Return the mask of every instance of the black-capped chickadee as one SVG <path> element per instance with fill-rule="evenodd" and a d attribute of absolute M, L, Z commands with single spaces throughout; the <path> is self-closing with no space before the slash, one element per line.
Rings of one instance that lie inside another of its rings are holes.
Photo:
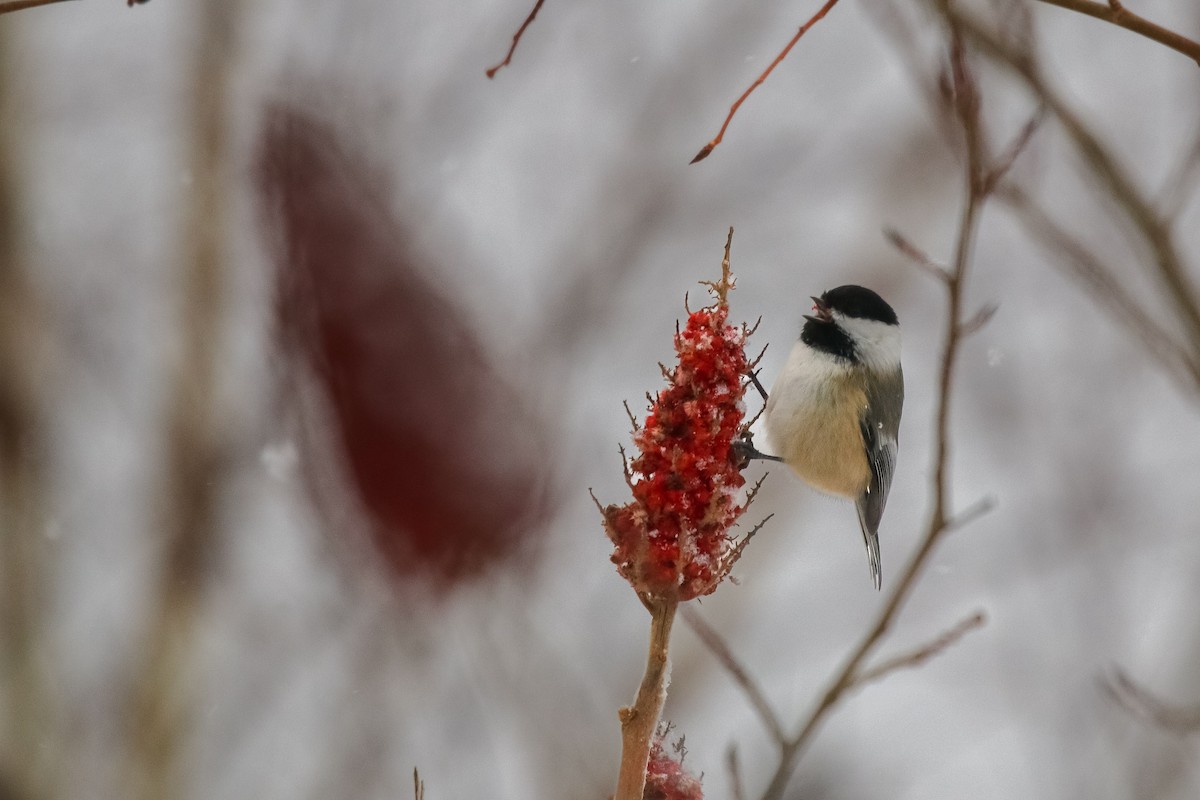
<path fill-rule="evenodd" d="M 876 293 L 860 286 L 846 284 L 813 298 L 815 315 L 805 315 L 805 325 L 766 401 L 765 426 L 771 450 L 808 484 L 827 493 L 854 499 L 876 589 L 882 587 L 878 530 L 893 476 L 898 446 L 898 431 L 903 405 L 903 379 L 900 358 L 901 340 L 897 316 L 892 308 Z"/>

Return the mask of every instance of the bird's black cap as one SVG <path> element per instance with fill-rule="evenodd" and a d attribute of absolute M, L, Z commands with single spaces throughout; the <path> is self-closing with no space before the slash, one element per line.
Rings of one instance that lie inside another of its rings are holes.
<path fill-rule="evenodd" d="M 847 317 L 878 321 L 890 325 L 898 325 L 898 318 L 891 306 L 872 290 L 856 285 L 845 285 L 827 291 L 819 298 L 815 298 L 818 311 L 837 311 Z"/>

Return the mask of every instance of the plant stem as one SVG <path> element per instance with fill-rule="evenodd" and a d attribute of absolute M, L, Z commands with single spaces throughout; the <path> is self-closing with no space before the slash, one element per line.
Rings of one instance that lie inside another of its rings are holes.
<path fill-rule="evenodd" d="M 676 598 L 647 600 L 646 604 L 651 613 L 650 641 L 646 669 L 633 706 L 621 708 L 619 714 L 623 739 L 620 770 L 615 800 L 642 800 L 651 743 L 666 696 L 666 684 L 669 673 L 669 639 L 678 604 Z"/>

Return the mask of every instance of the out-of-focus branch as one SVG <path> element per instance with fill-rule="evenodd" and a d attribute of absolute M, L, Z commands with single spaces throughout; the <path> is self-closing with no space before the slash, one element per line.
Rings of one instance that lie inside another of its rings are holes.
<path fill-rule="evenodd" d="M 1027 232 L 1046 249 L 1060 256 L 1053 264 L 1080 283 L 1099 305 L 1143 341 L 1147 350 L 1182 387 L 1194 394 L 1200 394 L 1200 353 L 1191 352 L 1125 289 L 1118 277 L 1118 270 L 1056 221 L 1047 209 L 1016 184 L 1007 181 L 998 188 L 996 197 L 1015 213 Z"/>
<path fill-rule="evenodd" d="M 1188 337 L 1193 361 L 1200 361 L 1200 298 L 1176 246 L 1169 222 L 1163 219 L 1125 170 L 1116 156 L 1082 120 L 1043 76 L 1035 61 L 1027 54 L 992 31 L 972 14 L 963 11 L 954 3 L 940 0 L 933 5 L 949 24 L 955 26 L 983 53 L 1013 71 L 1061 125 L 1091 170 L 1100 180 L 1116 204 L 1130 220 L 1153 254 L 1155 276 Z"/>
<path fill-rule="evenodd" d="M 771 72 L 784 60 L 790 51 L 802 36 L 814 25 L 825 16 L 838 0 L 827 0 L 823 6 L 805 23 L 799 28 L 797 32 L 770 64 L 732 105 L 716 137 L 700 150 L 690 163 L 694 164 L 706 158 L 721 141 L 733 117 L 741 105 L 757 87 L 763 83 Z"/>
<path fill-rule="evenodd" d="M 1101 679 L 1101 686 L 1113 700 L 1133 715 L 1169 732 L 1184 735 L 1200 732 L 1200 705 L 1188 707 L 1168 703 L 1160 699 L 1136 683 L 1122 670 L 1116 669 L 1110 677 Z"/>
<path fill-rule="evenodd" d="M 973 613 L 933 640 L 908 652 L 881 661 L 869 669 L 865 670 L 857 677 L 856 684 L 860 686 L 867 683 L 882 679 L 891 673 L 902 669 L 918 667 L 955 644 L 968 633 L 981 627 L 986 623 L 986 616 L 982 610 Z"/>
<path fill-rule="evenodd" d="M 964 335 L 964 292 L 981 211 L 993 181 L 988 179 L 997 168 L 986 160 L 987 147 L 979 116 L 980 100 L 977 86 L 968 67 L 959 35 L 951 26 L 951 71 L 954 110 L 963 134 L 966 153 L 964 169 L 964 199 L 953 260 L 939 281 L 946 291 L 947 312 L 938 380 L 934 432 L 934 475 L 931 488 L 932 500 L 925 534 L 887 598 L 878 617 L 836 675 L 830 681 L 813 710 L 802 720 L 797 734 L 782 744 L 780 761 L 762 800 L 780 800 L 801 756 L 825 718 L 869 671 L 863 666 L 889 630 L 916 585 L 939 541 L 959 522 L 950 514 L 948 459 L 951 392 L 955 366 Z"/>
<path fill-rule="evenodd" d="M 732 796 L 734 800 L 744 800 L 744 795 L 742 790 L 741 769 L 736 747 L 732 746 L 727 750 L 727 767 L 729 771 Z"/>
<path fill-rule="evenodd" d="M 1198 174 L 1200 174 L 1200 134 L 1196 134 L 1188 151 L 1171 172 L 1166 186 L 1161 192 L 1156 205 L 1163 219 L 1169 222 L 1178 216 L 1196 191 Z"/>
<path fill-rule="evenodd" d="M 184 244 L 185 261 L 180 283 L 180 355 L 173 368 L 165 442 L 165 465 L 156 510 L 165 545 L 165 555 L 132 706 L 132 738 L 126 795 L 135 800 L 178 796 L 177 764 L 194 709 L 192 665 L 196 631 L 206 586 L 206 568 L 216 546 L 216 509 L 224 449 L 217 403 L 217 359 L 225 287 L 224 210 L 227 204 L 227 151 L 228 93 L 240 3 L 225 2 L 199 5 L 200 23 L 192 70 L 191 171 L 193 178 Z"/>
<path fill-rule="evenodd" d="M 63 770 L 62 743 L 52 727 L 55 714 L 44 668 L 54 662 L 44 653 L 47 575 L 43 561 L 46 549 L 47 451 L 42 408 L 48 391 L 45 347 L 47 329 L 41 294 L 31 278 L 22 232 L 30 227 L 22 218 L 23 199 L 20 165 L 24 163 L 22 145 L 28 138 L 21 129 L 23 118 L 13 100 L 15 77 L 19 75 L 10 30 L 0 28 L 0 149 L 0 405 L 0 698 L 5 710 L 0 716 L 0 795 L 9 790 L 13 797 L 54 797 L 62 794 L 54 783 Z"/>
<path fill-rule="evenodd" d="M 684 606 L 681 610 L 681 616 L 706 647 L 717 659 L 742 690 L 758 714 L 764 726 L 776 742 L 785 742 L 787 738 L 782 724 L 758 684 L 737 658 L 727 644 L 713 628 L 707 623 L 696 609 L 690 606 Z"/>
<path fill-rule="evenodd" d="M 686 606 L 681 609 L 682 617 L 735 681 L 754 707 L 773 741 L 782 748 L 787 748 L 790 741 L 777 715 L 759 686 L 726 643 L 695 609 Z M 853 676 L 846 690 L 853 689 L 878 680 L 899 669 L 917 667 L 947 650 L 968 633 L 982 626 L 987 621 L 984 612 L 976 611 L 933 640 L 909 651 L 885 660 Z M 727 760 L 735 786 L 735 795 L 741 797 L 739 772 L 735 749 L 731 748 Z M 963 515 L 948 522 L 945 531 L 958 527 L 967 518 L 974 518 L 977 512 L 970 510 Z M 986 510 L 988 504 L 978 504 L 975 508 Z"/>
<path fill-rule="evenodd" d="M 1119 0 L 1110 0 L 1106 3 L 1096 2 L 1092 0 L 1037 0 L 1040 2 L 1084 14 L 1110 23 L 1143 36 L 1166 46 L 1189 57 L 1200 65 L 1200 43 L 1154 23 L 1126 9 Z"/>
<path fill-rule="evenodd" d="M 529 14 L 513 36 L 510 46 L 503 60 L 485 71 L 486 76 L 490 79 L 494 78 L 496 73 L 502 68 L 509 65 L 517 47 L 525 31 L 535 18 L 544 3 L 544 0 L 536 0 L 535 4 Z"/>

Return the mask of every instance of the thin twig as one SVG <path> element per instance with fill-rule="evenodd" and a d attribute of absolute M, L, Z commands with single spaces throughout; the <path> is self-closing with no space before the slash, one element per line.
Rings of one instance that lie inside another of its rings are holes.
<path fill-rule="evenodd" d="M 766 408 L 765 404 L 758 409 L 758 411 L 743 423 L 742 429 L 748 432 L 765 412 Z"/>
<path fill-rule="evenodd" d="M 1041 2 L 1087 15 L 1110 23 L 1148 38 L 1189 57 L 1200 65 L 1200 43 L 1149 21 L 1128 10 L 1118 0 L 1110 0 L 1106 3 L 1096 2 L 1089 0 L 1038 0 Z"/>
<path fill-rule="evenodd" d="M 513 36 L 510 46 L 503 60 L 494 66 L 485 71 L 486 76 L 490 79 L 494 78 L 495 74 L 502 68 L 509 65 L 516 49 L 527 27 L 531 24 L 541 8 L 543 4 L 544 0 L 536 0 L 535 5 L 524 21 Z"/>
<path fill-rule="evenodd" d="M 989 496 L 983 498 L 946 520 L 945 527 L 945 532 L 951 532 L 969 524 L 990 511 L 995 507 L 995 499 Z"/>
<path fill-rule="evenodd" d="M 698 282 L 710 290 L 721 304 L 727 303 L 728 292 L 735 287 L 735 279 L 731 273 L 730 256 L 731 245 L 734 228 L 730 226 L 725 244 L 722 265 L 722 278 L 718 281 L 711 281 L 703 280 Z"/>
<path fill-rule="evenodd" d="M 67 0 L 9 0 L 6 2 L 0 2 L 0 14 L 8 13 L 65 1 Z"/>
<path fill-rule="evenodd" d="M 985 183 L 981 178 L 987 171 L 983 131 L 978 127 L 977 89 L 952 26 L 953 80 L 960 83 L 954 87 L 957 100 L 955 107 L 968 146 L 964 174 L 964 202 L 951 269 L 939 281 L 946 289 L 947 307 L 937 392 L 934 433 L 934 475 L 931 488 L 933 499 L 925 534 L 893 588 L 877 618 L 840 670 L 831 680 L 816 705 L 800 725 L 798 733 L 783 745 L 778 765 L 762 800 L 780 800 L 803 752 L 824 719 L 861 678 L 862 665 L 887 633 L 911 593 L 937 545 L 951 527 L 948 466 L 950 405 L 954 371 L 962 338 L 963 295 L 981 208 L 987 197 Z"/>
<path fill-rule="evenodd" d="M 882 679 L 892 672 L 902 669 L 920 666 L 933 657 L 943 652 L 968 633 L 983 626 L 987 620 L 983 611 L 977 611 L 962 620 L 958 624 L 927 644 L 910 651 L 885 660 L 859 674 L 855 682 L 856 686 L 861 686 L 867 683 Z"/>
<path fill-rule="evenodd" d="M 651 633 L 646 669 L 633 705 L 619 710 L 622 734 L 622 751 L 619 777 L 614 800 L 642 800 L 652 739 L 657 726 L 665 698 L 669 664 L 668 658 L 670 633 L 679 602 L 675 598 L 659 599 L 642 598 L 651 613 Z"/>
<path fill-rule="evenodd" d="M 745 504 L 747 507 L 753 502 L 766 479 L 769 473 L 764 473 L 754 484 L 751 489 L 747 491 Z"/>
<path fill-rule="evenodd" d="M 989 303 L 980 308 L 976 313 L 962 323 L 959 333 L 961 337 L 966 338 L 977 332 L 987 324 L 995 314 L 999 307 L 997 304 Z"/>
<path fill-rule="evenodd" d="M 788 741 L 781 722 L 757 683 L 740 662 L 726 642 L 720 636 L 703 618 L 698 611 L 690 606 L 685 606 L 680 610 L 680 615 L 709 651 L 715 656 L 733 680 L 737 683 L 759 715 L 761 721 L 776 743 L 782 744 Z"/>
<path fill-rule="evenodd" d="M 623 401 L 623 406 L 631 423 L 633 432 L 636 433 L 640 431 L 640 424 L 629 407 L 628 401 Z"/>
<path fill-rule="evenodd" d="M 1109 678 L 1101 680 L 1101 686 L 1112 699 L 1131 714 L 1158 727 L 1173 733 L 1186 735 L 1200 731 L 1200 706 L 1186 707 L 1167 703 L 1137 684 L 1124 672 L 1118 668 Z"/>
<path fill-rule="evenodd" d="M 891 244 L 912 261 L 917 266 L 935 278 L 945 283 L 951 279 L 949 271 L 945 266 L 937 263 L 896 229 L 888 227 L 884 229 L 884 234 Z"/>
<path fill-rule="evenodd" d="M 740 767 L 736 746 L 731 745 L 727 752 L 727 764 L 730 774 L 730 781 L 732 789 L 733 800 L 743 800 L 744 796 L 742 790 L 742 785 Z"/>
<path fill-rule="evenodd" d="M 737 541 L 725 556 L 721 559 L 718 571 L 722 577 L 729 575 L 734 565 L 740 558 L 745 549 L 756 534 L 763 529 L 766 523 L 772 519 L 775 514 L 771 513 L 750 529 L 742 538 Z"/>
<path fill-rule="evenodd" d="M 839 0 L 828 0 L 818 12 L 800 27 L 798 31 L 771 63 L 732 105 L 716 137 L 700 150 L 690 163 L 694 164 L 706 158 L 721 141 L 733 117 L 741 105 L 755 89 L 765 81 L 768 76 L 788 54 L 798 40 L 836 4 Z"/>
<path fill-rule="evenodd" d="M 993 191 L 998 183 L 1006 176 L 1020 154 L 1025 150 L 1044 118 L 1044 110 L 1039 108 L 1005 150 L 1003 151 L 985 177 L 985 191 L 989 193 Z"/>
<path fill-rule="evenodd" d="M 1200 296 L 1183 264 L 1169 225 L 1158 214 L 1153 205 L 1142 193 L 1117 159 L 1042 75 L 1035 62 L 1023 52 L 1019 52 L 989 30 L 977 19 L 946 0 L 938 0 L 933 4 L 947 21 L 960 30 L 984 53 L 1011 69 L 1059 122 L 1093 172 L 1106 187 L 1110 195 L 1140 233 L 1153 253 L 1156 277 L 1195 349 L 1200 353 Z"/>
<path fill-rule="evenodd" d="M 1200 134 L 1196 134 L 1188 151 L 1180 161 L 1179 165 L 1170 171 L 1167 187 L 1160 192 L 1160 196 L 1156 204 L 1163 218 L 1168 221 L 1177 218 L 1197 188 L 1197 173 L 1200 169 Z"/>
<path fill-rule="evenodd" d="M 1128 291 L 1118 277 L 1120 270 L 1105 262 L 1096 252 L 1054 220 L 1047 209 L 1021 188 L 1005 181 L 999 188 L 996 197 L 1015 213 L 1027 232 L 1047 250 L 1057 253 L 1059 257 L 1053 265 L 1078 282 L 1100 306 L 1141 340 L 1149 352 L 1181 387 L 1195 393 L 1200 392 L 1200 354 L 1191 354 L 1177 339 L 1175 335 L 1156 321 L 1155 316 Z"/>

